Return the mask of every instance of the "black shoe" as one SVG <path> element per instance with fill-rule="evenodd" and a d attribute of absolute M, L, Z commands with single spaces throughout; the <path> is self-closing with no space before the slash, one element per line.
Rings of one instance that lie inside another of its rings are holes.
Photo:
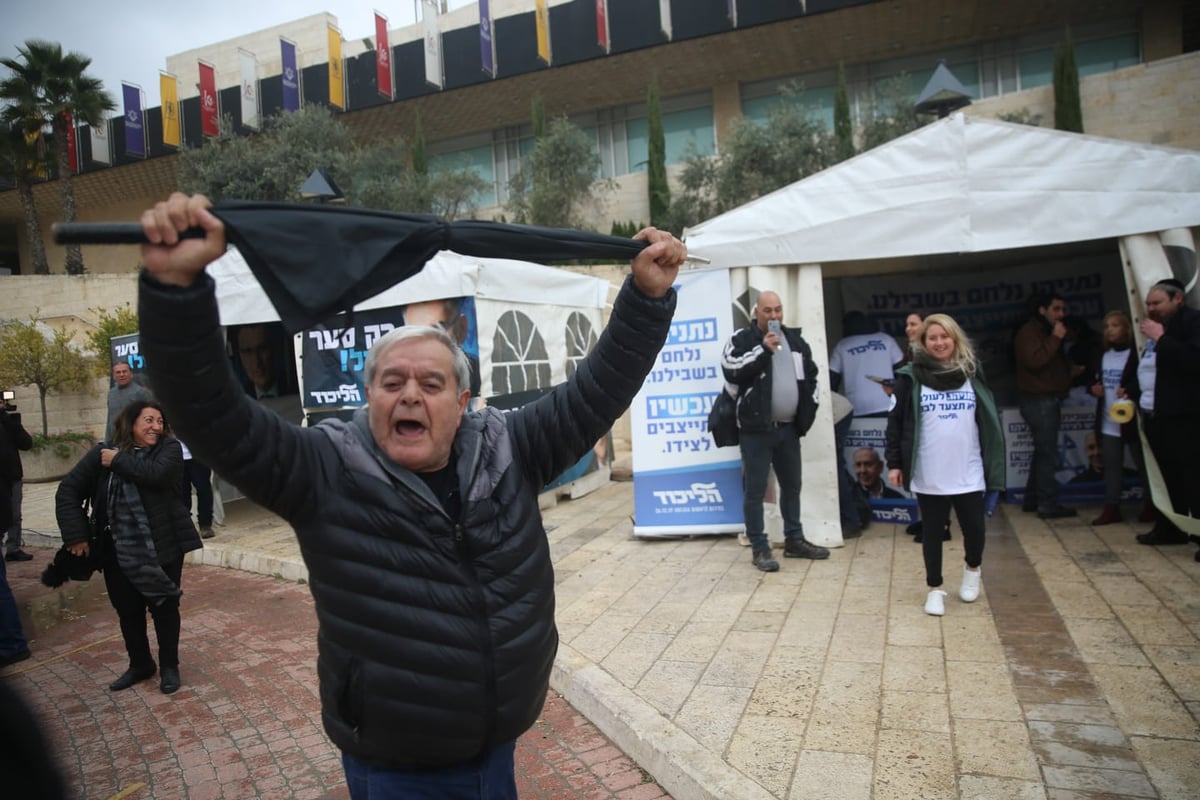
<path fill-rule="evenodd" d="M 755 567 L 761 571 L 768 572 L 774 572 L 779 570 L 779 562 L 773 558 L 771 553 L 768 549 L 767 551 L 755 551 L 752 556 L 752 561 Z"/>
<path fill-rule="evenodd" d="M 10 562 L 25 562 L 33 560 L 33 556 L 19 549 L 17 550 L 8 552 L 5 557 L 5 561 Z"/>
<path fill-rule="evenodd" d="M 135 684 L 153 677 L 156 671 L 156 667 L 152 666 L 144 669 L 136 669 L 132 668 L 128 669 L 108 686 L 111 692 L 121 691 L 131 687 Z"/>
<path fill-rule="evenodd" d="M 906 527 L 906 534 L 920 537 L 922 533 L 923 529 L 923 520 L 917 520 Z M 920 539 L 916 540 L 920 542 Z"/>
<path fill-rule="evenodd" d="M 1136 540 L 1141 544 L 1154 546 L 1187 544 L 1190 540 L 1187 534 L 1177 529 L 1156 527 L 1150 531 L 1136 536 Z"/>
<path fill-rule="evenodd" d="M 6 656 L 0 656 L 0 668 L 4 668 L 17 663 L 27 660 L 31 657 L 30 649 L 26 648 L 22 650 Z"/>
<path fill-rule="evenodd" d="M 1037 516 L 1041 519 L 1057 519 L 1075 517 L 1078 513 L 1075 509 L 1060 505 L 1046 509 L 1037 511 Z"/>
<path fill-rule="evenodd" d="M 1038 509 L 1036 501 L 1037 500 L 1031 501 L 1028 500 L 1022 503 L 1022 511 L 1026 513 L 1035 513 Z"/>
<path fill-rule="evenodd" d="M 177 668 L 164 667 L 161 672 L 160 690 L 164 694 L 171 694 L 175 692 L 180 688 L 181 684 L 180 676 Z"/>
<path fill-rule="evenodd" d="M 817 546 L 803 539 L 796 541 L 789 541 L 785 543 L 784 554 L 785 558 L 806 558 L 816 560 L 821 560 L 829 558 L 830 554 L 829 550 L 823 547 Z"/>

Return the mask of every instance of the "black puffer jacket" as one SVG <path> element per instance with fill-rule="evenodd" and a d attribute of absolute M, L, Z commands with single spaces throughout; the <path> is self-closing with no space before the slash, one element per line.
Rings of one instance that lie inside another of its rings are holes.
<path fill-rule="evenodd" d="M 771 421 L 772 383 L 771 361 L 775 354 L 763 346 L 764 333 L 754 323 L 735 332 L 723 350 L 721 362 L 725 379 L 738 387 L 737 405 L 739 429 L 746 431 L 766 430 Z M 794 357 L 799 356 L 803 362 L 803 375 L 797 374 L 799 392 L 796 423 L 800 436 L 805 435 L 814 421 L 818 405 L 818 368 L 812 357 L 811 349 L 798 330 L 783 326 L 782 332 Z"/>
<path fill-rule="evenodd" d="M 141 340 L 156 392 L 170 412 L 172 424 L 201 460 L 294 526 L 308 570 L 318 618 L 318 667 L 324 726 L 337 747 L 356 757 L 384 767 L 417 768 L 458 764 L 520 736 L 540 714 L 556 649 L 552 564 L 537 502 L 537 490 L 587 452 L 631 402 L 666 336 L 676 300 L 673 292 L 658 301 L 642 295 L 627 280 L 600 341 L 569 381 L 533 403 L 507 414 L 488 408 L 466 415 L 454 445 L 462 514 L 452 520 L 422 480 L 381 455 L 366 427 L 364 411 L 351 423 L 328 421 L 310 429 L 293 426 L 247 399 L 234 380 L 225 357 L 211 279 L 206 276 L 189 289 L 165 288 L 143 275 L 140 293 Z"/>
<path fill-rule="evenodd" d="M 96 524 L 101 527 L 107 524 L 107 491 L 110 472 L 132 481 L 137 487 L 148 519 L 159 563 L 166 564 L 203 545 L 179 494 L 183 468 L 182 449 L 177 439 L 167 437 L 161 440 L 140 459 L 129 453 L 117 454 L 108 470 L 102 466 L 100 451 L 109 445 L 101 443 L 92 448 L 61 481 L 56 494 L 56 517 L 65 545 L 88 541 L 93 532 L 84 505 L 85 500 L 91 500 Z"/>

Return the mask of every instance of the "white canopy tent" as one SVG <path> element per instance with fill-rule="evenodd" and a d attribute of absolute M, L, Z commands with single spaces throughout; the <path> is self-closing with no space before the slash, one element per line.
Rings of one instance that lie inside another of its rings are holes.
<path fill-rule="evenodd" d="M 486 302 L 536 304 L 595 309 L 603 309 L 607 302 L 610 283 L 568 271 L 521 261 L 468 257 L 449 251 L 441 251 L 414 276 L 355 306 L 355 310 L 381 309 L 440 298 L 470 296 Z M 217 284 L 217 297 L 222 326 L 279 321 L 279 316 L 240 253 L 233 248 L 207 268 Z"/>
<path fill-rule="evenodd" d="M 1200 152 L 1140 144 L 965 116 L 958 113 L 684 231 L 689 250 L 719 266 L 806 264 L 942 253 L 968 253 L 1109 238 L 1200 225 Z"/>
<path fill-rule="evenodd" d="M 801 324 L 822 369 L 822 397 L 829 397 L 822 276 L 837 273 L 836 262 L 1005 250 L 1120 237 L 1135 305 L 1153 281 L 1173 274 L 1161 244 L 1177 247 L 1181 233 L 1194 257 L 1189 228 L 1200 226 L 1200 152 L 1127 142 L 966 116 L 960 112 L 684 231 L 690 253 L 709 259 L 714 268 L 749 268 L 733 272 L 734 295 L 751 287 L 781 291 L 789 324 Z M 824 402 L 816 425 L 805 440 L 804 523 L 808 538 L 825 545 L 841 542 L 829 404 Z M 1193 290 L 1196 280 L 1194 265 L 1185 280 Z"/>

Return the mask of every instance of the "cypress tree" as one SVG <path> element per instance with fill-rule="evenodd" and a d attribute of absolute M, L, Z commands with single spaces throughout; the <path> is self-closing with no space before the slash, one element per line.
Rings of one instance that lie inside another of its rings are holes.
<path fill-rule="evenodd" d="M 535 139 L 539 139 L 543 137 L 545 133 L 545 113 L 542 98 L 540 94 L 536 94 L 533 99 L 532 104 L 532 120 L 533 134 Z"/>
<path fill-rule="evenodd" d="M 1053 83 L 1055 106 L 1055 129 L 1083 133 L 1083 125 L 1078 71 L 1069 28 L 1066 32 L 1065 43 L 1055 48 Z"/>
<path fill-rule="evenodd" d="M 648 180 L 650 224 L 656 227 L 663 227 L 670 207 L 670 192 L 666 169 L 665 136 L 663 127 L 657 80 L 655 77 L 649 88 L 647 100 L 648 120 Z"/>
<path fill-rule="evenodd" d="M 835 153 L 837 161 L 844 161 L 854 156 L 855 152 L 849 102 L 843 63 L 839 63 L 837 85 L 834 98 L 834 113 Z"/>

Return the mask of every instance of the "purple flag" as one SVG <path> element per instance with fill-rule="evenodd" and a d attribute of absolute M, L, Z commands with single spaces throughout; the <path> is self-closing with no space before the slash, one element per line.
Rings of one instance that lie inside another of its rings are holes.
<path fill-rule="evenodd" d="M 140 88 L 134 85 L 122 83 L 123 94 L 125 131 L 125 150 L 127 154 L 145 158 L 145 137 Z"/>
<path fill-rule="evenodd" d="M 495 61 L 495 44 L 490 13 L 489 0 L 479 0 L 481 61 L 483 71 L 494 79 L 496 74 Z"/>
<path fill-rule="evenodd" d="M 298 111 L 300 107 L 299 73 L 297 69 L 295 44 L 281 38 L 282 70 L 283 105 L 284 111 Z"/>

